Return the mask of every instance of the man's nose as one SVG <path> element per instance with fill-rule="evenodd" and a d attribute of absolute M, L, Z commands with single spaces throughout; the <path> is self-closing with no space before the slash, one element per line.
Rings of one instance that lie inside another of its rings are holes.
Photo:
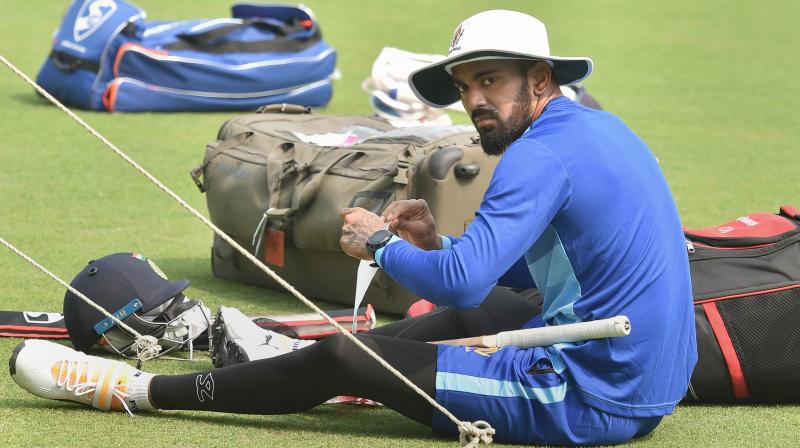
<path fill-rule="evenodd" d="M 464 93 L 462 97 L 462 102 L 465 109 L 469 112 L 476 109 L 487 105 L 486 98 L 481 90 L 477 88 L 471 88 Z"/>

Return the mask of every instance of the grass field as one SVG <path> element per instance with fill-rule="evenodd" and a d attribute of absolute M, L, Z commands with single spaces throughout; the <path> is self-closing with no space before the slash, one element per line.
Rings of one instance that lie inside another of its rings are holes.
<path fill-rule="evenodd" d="M 586 84 L 592 94 L 639 133 L 658 156 L 686 225 L 709 226 L 754 211 L 775 211 L 781 203 L 800 205 L 800 100 L 797 20 L 800 4 L 787 0 L 764 2 L 714 0 L 701 2 L 567 1 L 309 1 L 322 26 L 324 37 L 338 49 L 342 79 L 336 82 L 328 113 L 369 113 L 367 97 L 358 87 L 383 45 L 415 51 L 443 53 L 458 21 L 484 8 L 503 7 L 530 12 L 548 23 L 552 52 L 559 55 L 586 55 L 595 59 L 595 72 Z M 15 75 L 2 68 L 0 80 L 0 234 L 69 281 L 89 259 L 119 251 L 139 251 L 156 260 L 169 277 L 191 279 L 190 295 L 202 298 L 212 309 L 224 303 L 250 312 L 300 311 L 303 306 L 287 295 L 217 280 L 211 275 L 209 263 L 210 231 L 153 187 L 58 110 L 41 102 Z M 362 446 L 456 446 L 456 441 L 436 439 L 429 430 L 388 410 L 321 407 L 305 414 L 286 416 L 242 416 L 185 412 L 165 412 L 131 418 L 34 398 L 16 386 L 7 373 L 0 373 L 0 446 L 282 446 L 293 447 Z M 190 180 L 187 171 L 201 161 L 204 147 L 230 113 L 113 115 L 82 111 L 80 115 L 200 210 L 205 210 L 204 200 Z M 635 446 L 799 446 L 800 406 L 682 406 L 649 437 L 630 443 Z M 5 0 L 0 18 L 0 52 L 33 77 L 48 53 L 50 38 L 69 2 Z M 0 309 L 60 311 L 63 290 L 8 252 L 0 252 Z M 152 20 L 228 16 L 227 2 L 176 0 L 170 2 L 138 1 Z M 178 373 L 211 367 L 204 357 L 198 362 L 153 361 L 147 368 L 160 373 Z M 0 358 L 5 359 L 18 340 L 0 339 Z"/>

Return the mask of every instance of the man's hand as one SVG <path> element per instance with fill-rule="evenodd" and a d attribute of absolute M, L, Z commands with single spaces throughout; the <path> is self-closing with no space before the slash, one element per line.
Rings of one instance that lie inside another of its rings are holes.
<path fill-rule="evenodd" d="M 371 258 L 366 246 L 367 239 L 375 232 L 387 228 L 387 226 L 383 219 L 375 214 L 362 208 L 346 208 L 340 210 L 339 214 L 344 221 L 342 229 L 342 235 L 340 239 L 340 245 L 345 253 L 356 258 L 371 261 Z"/>
<path fill-rule="evenodd" d="M 389 223 L 389 230 L 415 246 L 425 250 L 442 249 L 441 239 L 436 232 L 435 222 L 426 201 L 421 199 L 396 201 L 388 206 L 382 215 L 385 221 Z"/>

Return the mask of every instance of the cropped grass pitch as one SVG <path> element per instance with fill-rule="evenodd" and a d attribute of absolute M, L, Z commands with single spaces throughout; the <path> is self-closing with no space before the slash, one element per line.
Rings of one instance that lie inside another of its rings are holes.
<path fill-rule="evenodd" d="M 800 87 L 794 76 L 800 71 L 796 48 L 800 33 L 794 23 L 800 9 L 796 2 L 709 1 L 705 2 L 545 1 L 323 1 L 306 1 L 318 16 L 324 36 L 337 48 L 343 78 L 336 82 L 328 113 L 369 113 L 368 99 L 359 86 L 383 45 L 414 51 L 443 53 L 458 21 L 480 10 L 500 7 L 530 12 L 548 25 L 553 53 L 591 56 L 597 66 L 586 87 L 610 110 L 627 122 L 654 149 L 673 192 L 684 222 L 690 226 L 712 225 L 755 211 L 775 211 L 780 203 L 800 204 L 800 182 L 796 181 L 800 158 Z M 252 312 L 306 311 L 287 295 L 213 279 L 209 266 L 210 232 L 53 107 L 44 104 L 14 74 L 0 71 L 0 233 L 68 280 L 90 259 L 118 251 L 136 250 L 156 260 L 168 275 L 192 280 L 190 292 L 214 307 L 223 304 Z M 36 399 L 17 387 L 7 373 L 0 374 L 0 446 L 235 446 L 258 445 L 297 447 L 362 446 L 456 446 L 453 440 L 435 439 L 429 430 L 390 411 L 347 407 L 321 407 L 304 414 L 284 416 L 241 416 L 192 412 L 163 412 L 131 419 L 123 414 L 107 414 L 73 405 Z M 230 113 L 115 115 L 80 112 L 82 117 L 202 211 L 205 203 L 186 173 L 202 159 L 203 148 Z M 649 437 L 630 444 L 648 446 L 796 446 L 800 406 L 682 406 Z M 33 77 L 49 51 L 50 37 L 69 1 L 8 1 L 0 18 L 0 52 Z M 63 292 L 52 282 L 5 251 L 0 256 L 0 309 L 60 311 Z M 226 2 L 177 0 L 170 2 L 138 1 L 152 20 L 228 16 Z M 154 361 L 146 366 L 157 373 L 185 373 L 212 367 L 207 357 L 195 362 Z M 8 356 L 18 340 L 0 339 L 0 355 Z"/>

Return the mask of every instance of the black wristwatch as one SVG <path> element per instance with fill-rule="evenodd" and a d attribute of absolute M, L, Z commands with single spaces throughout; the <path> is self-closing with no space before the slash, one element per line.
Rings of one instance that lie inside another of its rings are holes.
<path fill-rule="evenodd" d="M 369 254 L 372 260 L 376 262 L 375 258 L 375 254 L 377 250 L 385 246 L 390 240 L 394 235 L 386 229 L 382 229 L 375 232 L 367 239 L 366 246 Z"/>

